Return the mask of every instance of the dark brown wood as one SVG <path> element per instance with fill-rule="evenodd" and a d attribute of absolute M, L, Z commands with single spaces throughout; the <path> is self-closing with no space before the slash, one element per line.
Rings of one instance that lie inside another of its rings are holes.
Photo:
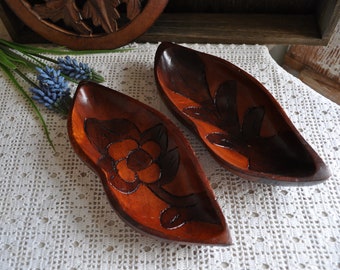
<path fill-rule="evenodd" d="M 5 2 L 5 0 L 0 0 L 0 17 L 8 33 L 13 41 L 20 43 L 44 43 L 49 42 L 33 31 L 18 18 L 15 14 L 8 6 Z"/>
<path fill-rule="evenodd" d="M 184 42 L 234 43 L 261 44 L 297 44 L 326 45 L 340 17 L 340 1 L 334 0 L 303 0 L 295 1 L 277 0 L 273 1 L 261 0 L 242 0 L 238 1 L 230 0 L 171 0 L 163 14 L 149 30 L 136 41 L 143 42 L 156 42 L 161 41 Z M 31 42 L 35 37 L 25 38 L 26 32 L 14 21 L 12 25 L 8 27 L 10 34 L 15 41 Z M 5 20 L 15 20 L 7 12 L 2 12 L 1 16 Z M 4 0 L 0 0 L 0 8 L 5 5 Z"/>
<path fill-rule="evenodd" d="M 340 106 L 340 83 L 338 83 L 334 80 L 330 79 L 327 77 L 313 71 L 314 70 L 306 69 L 301 69 L 298 76 L 301 81 L 302 81 L 308 85 L 316 91 L 329 99 L 336 103 Z"/>
<path fill-rule="evenodd" d="M 338 0 L 331 0 L 327 1 L 318 1 L 315 14 L 320 31 L 324 40 L 329 41 L 336 27 L 340 20 L 340 1 Z"/>
<path fill-rule="evenodd" d="M 293 15 L 271 14 L 231 14 L 183 13 L 178 13 L 174 14 L 164 13 L 146 33 L 137 40 L 141 42 L 152 41 L 152 42 L 161 41 L 184 42 L 193 43 L 197 42 L 210 43 L 216 43 L 277 44 L 324 44 L 328 42 L 323 39 L 317 25 L 314 15 Z"/>
<path fill-rule="evenodd" d="M 219 58 L 170 43 L 162 43 L 157 50 L 155 60 L 155 75 L 158 87 L 165 101 L 175 114 L 190 128 L 195 132 L 216 159 L 229 170 L 247 179 L 269 183 L 290 184 L 314 184 L 327 179 L 330 175 L 328 168 L 317 154 L 302 137 L 277 102 L 263 85 L 247 73 L 231 63 Z"/>
<path fill-rule="evenodd" d="M 166 240 L 206 244 L 223 245 L 231 244 L 231 238 L 223 215 L 214 197 L 213 192 L 203 171 L 189 144 L 177 127 L 163 115 L 155 110 L 121 93 L 97 84 L 84 82 L 79 85 L 74 98 L 74 102 L 68 121 L 68 130 L 71 143 L 79 157 L 99 175 L 109 200 L 116 211 L 127 223 L 138 230 Z"/>
<path fill-rule="evenodd" d="M 316 46 L 296 45 L 290 46 L 284 57 L 283 67 L 287 70 L 292 73 L 316 91 L 340 105 L 340 80 L 338 68 L 340 64 L 340 49 L 339 45 L 340 31 L 340 22 L 336 28 L 327 46 Z"/>
<path fill-rule="evenodd" d="M 265 0 L 195 0 L 171 0 L 166 8 L 165 12 L 183 12 L 188 13 L 192 12 L 197 13 L 212 13 L 210 12 L 219 13 L 259 13 L 274 14 L 272 13 L 281 14 L 307 14 L 312 12 L 315 10 L 315 6 L 321 1 L 315 0 L 300 0 L 296 1 L 278 0 L 273 0 L 271 1 Z"/>
<path fill-rule="evenodd" d="M 167 3 L 167 0 L 148 0 L 143 7 L 140 0 L 125 0 L 119 1 L 103 0 L 52 0 L 45 2 L 34 0 L 6 0 L 7 4 L 25 24 L 49 41 L 66 46 L 72 49 L 113 49 L 124 45 L 134 40 L 145 32 L 154 22 L 162 12 Z"/>

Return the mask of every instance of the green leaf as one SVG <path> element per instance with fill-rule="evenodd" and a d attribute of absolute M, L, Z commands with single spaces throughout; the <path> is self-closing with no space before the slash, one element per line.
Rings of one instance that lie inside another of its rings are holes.
<path fill-rule="evenodd" d="M 92 74 L 90 79 L 94 81 L 94 82 L 101 83 L 105 81 L 104 77 L 102 76 L 98 73 L 92 69 L 91 72 Z"/>
<path fill-rule="evenodd" d="M 17 68 L 17 66 L 13 63 L 11 59 L 4 51 L 0 50 L 0 61 L 1 65 L 5 66 L 7 69 L 12 70 Z"/>
<path fill-rule="evenodd" d="M 0 44 L 2 44 L 11 48 L 19 51 L 23 53 L 38 54 L 42 53 L 44 54 L 46 53 L 60 55 L 77 55 L 92 54 L 109 53 L 124 52 L 129 51 L 134 49 L 132 48 L 117 49 L 105 50 L 70 50 L 64 47 L 48 48 L 41 48 L 33 46 L 20 44 L 4 40 L 5 39 L 0 39 Z"/>
<path fill-rule="evenodd" d="M 37 107 L 34 102 L 18 82 L 13 74 L 12 75 L 11 69 L 10 69 L 5 65 L 4 65 L 1 61 L 0 66 L 4 72 L 5 72 L 8 77 L 13 83 L 16 87 L 17 89 L 24 97 L 29 103 L 32 107 L 34 111 L 37 115 L 39 119 L 42 124 L 44 131 L 45 134 L 49 143 L 55 152 L 55 148 L 51 139 L 49 133 L 46 123 L 38 108 Z"/>
<path fill-rule="evenodd" d="M 29 68 L 34 69 L 35 69 L 35 64 L 30 61 L 21 55 L 14 51 L 0 44 L 0 52 L 5 55 L 6 55 L 7 59 L 13 63 L 14 66 L 15 64 L 16 63 L 21 64 Z M 14 68 L 10 68 L 13 69 L 15 69 Z M 16 66 L 14 67 L 17 68 Z"/>

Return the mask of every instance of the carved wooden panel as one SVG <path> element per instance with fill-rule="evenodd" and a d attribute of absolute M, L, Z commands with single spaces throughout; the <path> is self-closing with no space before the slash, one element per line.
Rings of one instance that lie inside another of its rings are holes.
<path fill-rule="evenodd" d="M 291 1 L 281 0 L 191 0 L 151 1 L 141 0 L 143 10 L 141 14 L 145 14 L 144 19 L 137 22 L 138 16 L 134 27 L 129 27 L 130 31 L 135 31 L 139 28 L 148 29 L 145 33 L 138 38 L 137 42 L 150 42 L 169 41 L 181 43 L 236 43 L 259 44 L 303 44 L 326 45 L 330 38 L 340 17 L 340 1 L 330 0 L 297 0 Z M 18 0 L 0 0 L 0 16 L 13 40 L 18 42 L 29 43 L 38 43 L 44 41 L 41 36 L 31 32 L 29 20 L 23 23 L 21 18 L 25 8 L 22 4 L 22 10 L 17 11 L 17 17 L 5 2 L 14 6 Z M 126 3 L 122 3 L 117 9 L 121 17 L 126 11 Z M 145 10 L 150 1 L 155 6 L 149 9 L 150 14 L 146 15 Z M 153 18 L 166 4 L 168 4 L 158 19 Z M 50 1 L 44 0 L 24 0 L 41 4 Z M 74 0 L 81 10 L 84 0 Z M 150 17 L 150 26 L 142 26 Z M 95 41 L 93 46 L 97 46 L 99 42 Z M 114 37 L 114 42 L 119 42 Z M 85 19 L 87 24 L 89 19 Z M 133 36 L 137 36 L 134 32 Z M 108 44 L 111 46 L 116 44 Z"/>
<path fill-rule="evenodd" d="M 64 45 L 74 49 L 107 49 L 116 48 L 126 44 L 132 41 L 144 33 L 153 23 L 161 13 L 167 4 L 168 0 L 5 0 L 9 6 L 23 22 L 46 39 L 58 44 Z"/>

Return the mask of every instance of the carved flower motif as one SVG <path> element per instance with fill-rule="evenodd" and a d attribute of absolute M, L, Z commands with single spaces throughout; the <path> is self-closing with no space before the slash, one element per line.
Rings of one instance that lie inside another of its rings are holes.
<path fill-rule="evenodd" d="M 178 148 L 168 149 L 168 135 L 166 127 L 162 124 L 157 124 L 141 132 L 134 123 L 124 118 L 107 120 L 100 120 L 93 118 L 87 118 L 84 124 L 86 134 L 89 140 L 101 156 L 95 166 L 101 170 L 105 175 L 107 183 L 122 193 L 131 194 L 137 191 L 140 185 L 144 185 L 157 197 L 167 203 L 168 207 L 161 211 L 159 217 L 161 226 L 168 229 L 174 229 L 182 226 L 190 221 L 198 221 L 216 224 L 219 219 L 209 202 L 210 200 L 205 191 L 196 193 L 191 191 L 186 195 L 179 195 L 163 188 L 166 185 L 172 182 L 175 178 L 179 169 L 180 159 Z M 188 185 L 187 179 L 183 179 L 185 187 Z"/>
<path fill-rule="evenodd" d="M 122 180 L 128 182 L 132 182 L 141 181 L 145 183 L 152 183 L 159 180 L 161 174 L 161 170 L 158 163 L 157 163 L 161 150 L 160 146 L 156 142 L 152 141 L 148 141 L 142 144 L 135 140 L 131 139 L 127 139 L 120 142 L 113 143 L 108 147 L 108 151 L 109 155 L 114 161 L 117 174 Z"/>
<path fill-rule="evenodd" d="M 140 184 L 146 185 L 152 189 L 154 185 L 161 186 L 172 181 L 177 173 L 179 162 L 179 157 L 177 148 L 168 150 L 168 137 L 166 128 L 161 124 L 152 127 L 142 132 L 131 122 L 125 119 L 114 119 L 105 121 L 101 121 L 96 119 L 86 119 L 85 126 L 87 135 L 91 142 L 98 150 L 102 156 L 99 161 L 99 166 L 105 170 L 109 183 L 121 192 L 126 193 L 132 193 L 137 190 Z"/>

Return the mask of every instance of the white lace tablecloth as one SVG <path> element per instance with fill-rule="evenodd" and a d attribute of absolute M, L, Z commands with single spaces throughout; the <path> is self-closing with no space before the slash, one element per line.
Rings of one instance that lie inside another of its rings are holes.
<path fill-rule="evenodd" d="M 106 79 L 105 85 L 120 91 L 157 109 L 170 117 L 181 129 L 192 145 L 207 175 L 230 228 L 234 244 L 227 247 L 185 245 L 173 242 L 164 242 L 136 232 L 124 223 L 115 213 L 110 206 L 99 179 L 75 154 L 69 143 L 65 120 L 52 112 L 42 109 L 56 149 L 54 153 L 46 140 L 39 121 L 28 104 L 4 75 L 0 77 L 0 224 L 0 269 L 154 269 L 209 269 L 213 270 L 226 269 L 340 269 L 340 107 L 318 94 L 279 67 L 270 56 L 266 46 L 225 45 L 186 45 L 195 49 L 221 57 L 241 67 L 263 83 L 279 102 L 298 129 L 331 169 L 332 177 L 323 184 L 306 187 L 287 187 L 266 185 L 250 182 L 236 176 L 219 166 L 193 134 L 175 119 L 160 99 L 154 80 L 153 61 L 157 44 L 132 44 L 133 51 L 81 56 L 76 57 L 100 71 Z"/>

